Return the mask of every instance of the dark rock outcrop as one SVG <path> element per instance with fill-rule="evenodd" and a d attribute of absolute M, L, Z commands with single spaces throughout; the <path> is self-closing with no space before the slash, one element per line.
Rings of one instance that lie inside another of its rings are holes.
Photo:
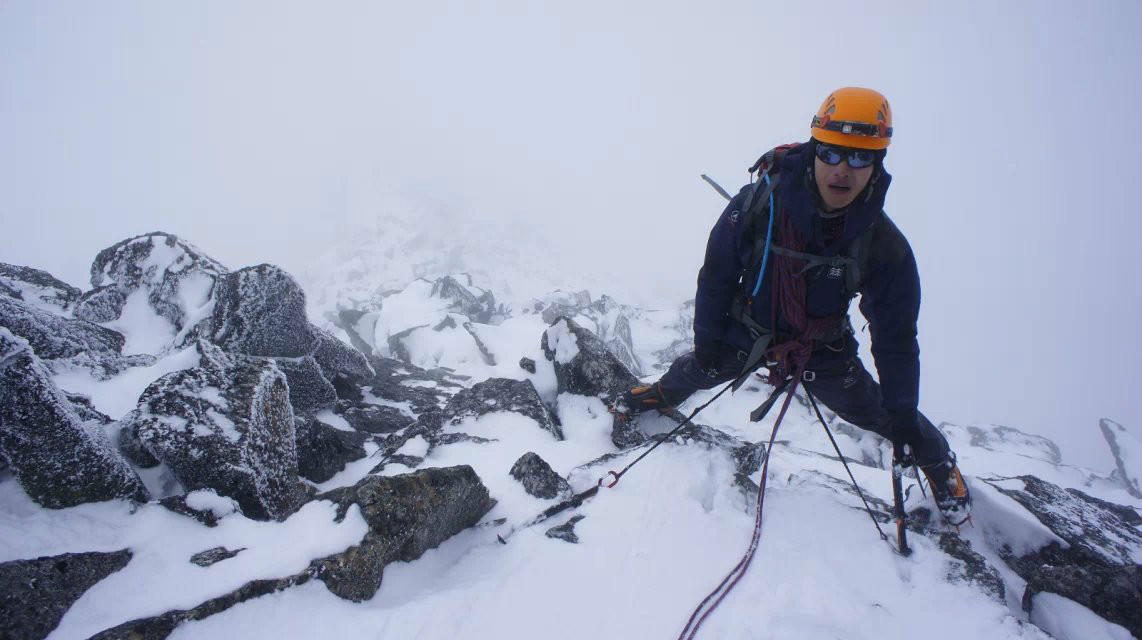
<path fill-rule="evenodd" d="M 477 523 L 496 504 L 473 469 L 465 466 L 426 469 L 403 475 L 387 477 L 369 476 L 353 486 L 335 490 L 317 497 L 337 503 L 342 518 L 350 505 L 357 504 L 370 529 L 361 543 L 344 552 L 315 562 L 315 573 L 335 595 L 354 601 L 370 600 L 380 586 L 384 567 L 394 561 L 412 561 L 455 534 Z"/>
<path fill-rule="evenodd" d="M 545 533 L 546 537 L 565 541 L 576 545 L 579 541 L 578 535 L 574 532 L 574 528 L 577 523 L 586 517 L 582 515 L 577 515 L 570 518 L 566 523 L 548 529 Z"/>
<path fill-rule="evenodd" d="M 344 403 L 349 406 L 342 407 L 341 415 L 354 429 L 375 434 L 388 434 L 407 427 L 416 421 L 398 408 L 390 406 L 361 403 Z"/>
<path fill-rule="evenodd" d="M 317 335 L 306 316 L 306 299 L 303 290 L 289 274 L 274 265 L 263 264 L 257 266 L 244 268 L 226 275 L 220 282 L 215 295 L 216 303 L 211 320 L 210 340 L 227 351 L 257 356 L 282 357 L 299 357 L 310 355 L 316 347 Z"/>
<path fill-rule="evenodd" d="M 108 441 L 99 421 L 85 421 L 75 410 L 65 394 L 55 386 L 47 369 L 25 341 L 0 326 L 0 411 L 0 450 L 27 494 L 38 503 L 48 508 L 63 508 L 85 503 L 121 498 L 145 501 L 148 497 L 142 481 Z"/>
<path fill-rule="evenodd" d="M 517 413 L 533 419 L 545 430 L 549 432 L 558 440 L 563 440 L 563 433 L 542 401 L 531 382 L 526 380 L 521 381 L 504 378 L 491 378 L 458 392 L 450 399 L 444 410 L 444 420 L 454 423 L 468 417 L 478 417 L 489 413 L 503 411 Z"/>
<path fill-rule="evenodd" d="M 1142 554 L 1142 534 L 1113 511 L 1034 476 L 1022 476 L 1006 480 L 988 480 L 989 484 L 1016 501 L 1069 546 L 1053 542 L 1032 553 L 1018 556 L 1009 549 L 1001 549 L 1002 558 L 1027 582 L 1022 605 L 1030 613 L 1034 596 L 1041 592 L 1055 593 L 1079 603 L 1111 622 L 1121 625 L 1136 636 L 1142 637 L 1142 581 L 1142 567 L 1132 559 Z M 1023 486 L 1014 486 L 1017 480 Z"/>
<path fill-rule="evenodd" d="M 37 269 L 0 262 L 0 295 L 14 298 L 35 307 L 57 313 L 68 311 L 76 302 L 82 294 L 81 290 L 56 278 L 47 272 Z"/>
<path fill-rule="evenodd" d="M 1108 444 L 1114 458 L 1116 467 L 1111 477 L 1118 479 L 1132 496 L 1142 499 L 1142 468 L 1142 440 L 1136 435 L 1129 433 L 1124 426 L 1112 420 L 1100 419 L 1100 430 Z"/>
<path fill-rule="evenodd" d="M 347 463 L 363 458 L 366 454 L 364 447 L 367 436 L 362 433 L 343 431 L 311 418 L 295 418 L 295 426 L 299 475 L 311 481 L 318 483 L 327 481 L 343 469 Z"/>
<path fill-rule="evenodd" d="M 608 403 L 612 402 L 623 392 L 637 385 L 638 380 L 616 356 L 591 332 L 579 326 L 567 318 L 558 318 L 545 332 L 542 338 L 541 345 L 546 358 L 554 363 L 559 392 L 568 392 L 583 395 L 598 396 Z"/>
<path fill-rule="evenodd" d="M 132 558 L 131 552 L 125 549 L 116 552 L 106 553 L 97 552 L 75 553 L 0 563 L 0 636 L 7 639 L 37 640 L 47 637 L 57 626 L 69 608 L 89 589 L 101 580 L 125 567 Z"/>
<path fill-rule="evenodd" d="M 314 327 L 316 342 L 313 353 L 314 358 L 328 379 L 332 381 L 339 375 L 358 381 L 366 379 L 374 374 L 366 356 L 360 351 L 352 346 L 347 345 L 326 331 Z"/>
<path fill-rule="evenodd" d="M 208 567 L 212 565 L 235 556 L 246 548 L 239 548 L 235 550 L 230 550 L 224 547 L 219 546 L 191 555 L 190 562 L 202 567 Z"/>
<path fill-rule="evenodd" d="M 308 356 L 299 358 L 275 358 L 276 365 L 286 376 L 289 388 L 289 398 L 295 414 L 300 415 L 309 415 L 333 407 L 337 400 L 337 393 L 333 385 L 325 376 L 322 370 L 313 357 Z"/>
<path fill-rule="evenodd" d="M 0 325 L 28 341 L 38 357 L 45 359 L 55 359 L 94 354 L 120 354 L 126 339 L 117 332 L 86 321 L 61 317 L 8 297 L 0 296 Z"/>
<path fill-rule="evenodd" d="M 530 358 L 524 357 L 519 361 L 520 368 L 532 374 L 536 374 L 536 365 L 535 361 Z"/>
<path fill-rule="evenodd" d="M 227 272 L 226 268 L 189 243 L 171 234 L 160 232 L 153 232 L 122 241 L 100 252 L 92 264 L 91 285 L 101 291 L 86 296 L 77 305 L 75 313 L 78 318 L 101 322 L 117 319 L 127 298 L 134 291 L 145 290 L 148 304 L 160 316 L 168 320 L 176 330 L 182 331 L 208 301 L 219 278 Z"/>
<path fill-rule="evenodd" d="M 551 499 L 570 493 L 571 489 L 569 483 L 555 472 L 546 461 L 533 452 L 528 452 L 519 458 L 510 469 L 510 475 L 521 483 L 527 493 L 535 497 L 545 499 Z"/>
<path fill-rule="evenodd" d="M 140 398 L 138 407 L 122 420 L 123 428 L 134 432 L 145 450 L 169 467 L 179 481 L 188 490 L 210 488 L 237 501 L 246 516 L 257 519 L 284 519 L 298 504 L 297 481 L 298 472 L 293 413 L 289 404 L 287 380 L 272 361 L 225 353 L 203 340 L 198 341 L 201 366 L 168 374 L 147 387 Z"/>
<path fill-rule="evenodd" d="M 437 280 L 433 283 L 430 295 L 450 301 L 449 311 L 464 315 L 473 321 L 484 324 L 488 324 L 492 322 L 498 311 L 492 292 L 475 287 L 472 283 L 471 277 L 466 274 L 461 274 L 457 277 L 446 276 Z M 463 284 L 457 278 L 465 279 Z"/>

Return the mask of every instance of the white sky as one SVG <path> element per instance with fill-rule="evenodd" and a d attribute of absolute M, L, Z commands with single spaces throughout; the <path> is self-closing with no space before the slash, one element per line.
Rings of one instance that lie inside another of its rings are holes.
<path fill-rule="evenodd" d="M 1142 262 L 1136 193 L 1142 144 L 1142 4 L 1132 0 L 1078 2 L 661 2 L 489 3 L 73 1 L 7 0 L 0 9 L 0 261 L 37 266 L 86 289 L 86 271 L 98 250 L 131 235 L 159 229 L 181 234 L 231 267 L 270 261 L 300 271 L 354 221 L 371 219 L 385 201 L 432 202 L 453 214 L 539 223 L 553 252 L 574 252 L 596 267 L 613 265 L 617 290 L 639 288 L 642 303 L 663 307 L 691 296 L 707 233 L 723 203 L 697 176 L 707 172 L 733 192 L 755 157 L 775 144 L 807 139 L 809 119 L 829 90 L 850 84 L 876 87 L 892 101 L 897 132 L 886 163 L 895 178 L 886 209 L 913 242 L 924 283 L 922 408 L 936 421 L 990 421 L 1043 433 L 1059 440 L 1069 461 L 1110 468 L 1096 420 L 1103 415 L 1142 430 Z"/>

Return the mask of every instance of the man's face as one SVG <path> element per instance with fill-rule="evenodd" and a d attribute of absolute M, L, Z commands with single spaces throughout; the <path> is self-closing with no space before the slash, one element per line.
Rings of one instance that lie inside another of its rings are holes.
<path fill-rule="evenodd" d="M 820 156 L 829 154 L 818 154 L 814 159 L 815 182 L 822 201 L 827 211 L 842 209 L 851 204 L 867 185 L 873 173 L 875 164 L 856 169 L 852 168 L 847 157 L 834 165 L 827 164 Z M 845 155 L 849 150 L 842 147 L 828 147 Z"/>

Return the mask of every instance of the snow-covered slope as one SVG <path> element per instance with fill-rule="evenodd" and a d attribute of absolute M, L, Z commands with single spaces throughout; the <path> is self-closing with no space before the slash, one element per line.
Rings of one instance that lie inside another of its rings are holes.
<path fill-rule="evenodd" d="M 14 594 L 0 631 L 18 637 L 119 638 L 133 631 L 149 638 L 676 638 L 693 609 L 743 555 L 753 530 L 760 468 L 744 451 L 769 437 L 775 414 L 755 425 L 746 417 L 772 390 L 757 378 L 717 401 L 695 421 L 705 426 L 663 444 L 609 489 L 539 525 L 518 530 L 504 546 L 496 538 L 569 496 L 535 497 L 510 472 L 522 456 L 533 452 L 578 493 L 642 455 L 648 445 L 619 448 L 602 390 L 569 389 L 556 364 L 595 372 L 620 362 L 650 380 L 687 346 L 693 307 L 648 311 L 547 274 L 494 247 L 459 257 L 440 248 L 454 245 L 391 219 L 381 239 L 370 239 L 303 282 L 313 327 L 292 318 L 289 335 L 318 335 L 327 328 L 370 357 L 367 366 L 333 366 L 318 346 L 280 355 L 217 354 L 205 313 L 151 318 L 170 338 L 154 344 L 149 359 L 109 372 L 64 358 L 46 361 L 55 382 L 77 406 L 105 416 L 85 423 L 121 445 L 152 496 L 136 506 L 121 500 L 48 510 L 34 501 L 9 469 L 0 472 L 0 586 Z M 987 425 L 941 425 L 957 452 L 975 497 L 974 524 L 956 534 L 927 517 L 932 506 L 909 479 L 913 555 L 903 559 L 877 534 L 820 424 L 799 398 L 781 427 L 771 458 L 760 547 L 751 569 L 700 630 L 699 638 L 1055 638 L 1072 639 L 1130 638 L 1131 610 L 1116 607 L 1142 562 L 1141 501 L 1109 451 L 1105 470 L 1069 466 L 1050 441 L 1017 429 Z M 139 461 L 166 448 L 118 439 L 143 397 L 149 420 L 209 438 L 218 429 L 245 443 L 218 407 L 235 406 L 241 386 L 228 387 L 201 354 L 243 362 L 275 381 L 306 357 L 317 359 L 316 376 L 336 390 L 335 402 L 317 405 L 293 397 L 274 414 L 274 437 L 296 434 L 297 508 L 273 521 L 238 505 L 229 486 L 188 486 L 173 460 Z M 36 634 L 22 604 L 44 595 L 20 580 L 36 557 L 87 567 L 81 553 L 117 554 L 127 550 L 126 566 L 74 574 L 75 594 L 52 593 L 57 625 Z M 878 438 L 829 416 L 839 445 L 887 532 L 891 499 L 886 447 Z M 192 424 L 161 394 L 175 382 L 205 376 L 212 382 L 197 391 L 205 419 Z M 1111 583 L 1107 576 L 1126 581 L 1080 604 L 1084 585 Z M 643 421 L 648 436 L 674 427 L 665 417 Z M 215 309 L 214 293 L 194 300 L 193 309 Z M 713 391 L 696 394 L 682 409 L 687 411 L 712 397 Z M 590 346 L 561 317 L 588 329 Z M 543 351 L 544 335 L 554 321 L 560 329 Z M 10 428 L 20 419 L 9 410 L 0 426 Z M 1120 441 L 1137 434 L 1118 424 Z M 315 481 L 304 469 L 328 469 Z M 1061 566 L 1066 579 L 1041 570 Z M 231 277 L 219 264 L 211 278 Z"/>

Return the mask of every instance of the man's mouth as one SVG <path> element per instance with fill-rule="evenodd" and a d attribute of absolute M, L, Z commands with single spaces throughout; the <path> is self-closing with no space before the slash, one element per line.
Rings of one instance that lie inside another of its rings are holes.
<path fill-rule="evenodd" d="M 832 192 L 838 194 L 845 194 L 850 193 L 851 187 L 842 185 L 835 185 L 829 184 L 828 189 Z"/>

